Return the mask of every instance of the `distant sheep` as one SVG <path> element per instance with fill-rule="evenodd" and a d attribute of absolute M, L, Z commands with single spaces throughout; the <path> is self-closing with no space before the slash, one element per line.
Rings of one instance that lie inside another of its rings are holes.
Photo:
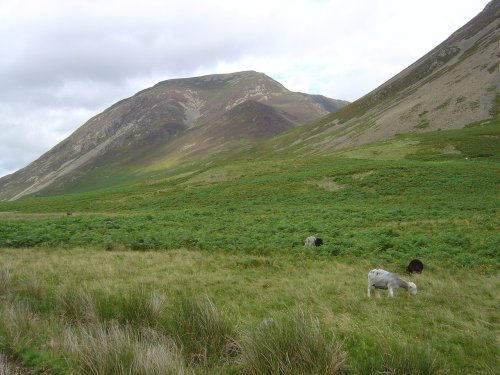
<path fill-rule="evenodd" d="M 306 238 L 305 241 L 304 245 L 307 246 L 309 246 L 315 244 L 316 238 L 315 236 L 310 236 Z"/>
<path fill-rule="evenodd" d="M 409 264 L 406 269 L 406 273 L 409 274 L 418 273 L 420 274 L 423 270 L 424 266 L 422 262 L 421 261 L 417 259 L 413 259 Z"/>
<path fill-rule="evenodd" d="M 274 324 L 275 324 L 275 322 L 273 318 L 267 317 L 269 318 L 265 318 L 261 321 L 259 326 L 262 328 L 265 328 L 270 326 Z"/>
<path fill-rule="evenodd" d="M 375 288 L 377 296 L 379 295 L 379 289 L 388 289 L 388 293 L 389 297 L 393 297 L 393 293 L 395 289 L 402 288 L 407 289 L 410 295 L 417 295 L 417 286 L 412 282 L 408 282 L 402 279 L 399 275 L 380 269 L 372 269 L 368 274 L 368 285 L 367 294 L 369 298 L 371 295 L 371 289 Z"/>
<path fill-rule="evenodd" d="M 323 245 L 323 240 L 314 236 L 310 236 L 308 237 L 307 237 L 304 244 L 305 246 L 309 246 L 314 245 L 318 247 L 319 246 Z"/>

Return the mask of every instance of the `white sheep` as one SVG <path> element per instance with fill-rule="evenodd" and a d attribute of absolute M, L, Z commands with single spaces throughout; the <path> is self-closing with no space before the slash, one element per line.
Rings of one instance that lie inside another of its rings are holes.
<path fill-rule="evenodd" d="M 306 238 L 305 241 L 304 245 L 307 246 L 314 245 L 317 239 L 315 236 L 310 236 Z"/>
<path fill-rule="evenodd" d="M 377 296 L 379 296 L 379 289 L 388 289 L 388 295 L 393 298 L 393 293 L 394 289 L 402 288 L 407 289 L 410 295 L 417 295 L 417 286 L 412 282 L 408 282 L 404 280 L 398 275 L 394 273 L 389 272 L 382 269 L 372 269 L 368 274 L 368 288 L 367 293 L 369 298 L 371 295 L 371 289 L 375 288 Z"/>

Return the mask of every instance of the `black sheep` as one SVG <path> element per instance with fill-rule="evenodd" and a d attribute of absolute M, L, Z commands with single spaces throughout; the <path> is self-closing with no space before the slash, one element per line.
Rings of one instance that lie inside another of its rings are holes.
<path fill-rule="evenodd" d="M 417 273 L 421 273 L 424 267 L 423 263 L 419 260 L 417 259 L 413 259 L 409 264 L 406 269 L 406 271 L 408 274 Z"/>
<path fill-rule="evenodd" d="M 318 247 L 322 245 L 323 245 L 323 240 L 320 238 L 316 238 L 314 242 L 315 246 Z"/>

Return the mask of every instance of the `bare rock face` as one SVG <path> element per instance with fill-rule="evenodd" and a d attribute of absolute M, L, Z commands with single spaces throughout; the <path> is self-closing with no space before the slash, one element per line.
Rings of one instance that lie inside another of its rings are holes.
<path fill-rule="evenodd" d="M 53 185 L 57 181 L 70 179 L 72 175 L 84 176 L 86 171 L 113 163 L 120 165 L 158 150 L 163 158 L 168 158 L 169 154 L 175 154 L 177 158 L 186 158 L 192 155 L 208 154 L 222 145 L 229 147 L 228 141 L 243 138 L 250 140 L 263 139 L 322 116 L 348 103 L 343 101 L 291 92 L 277 82 L 262 73 L 248 71 L 230 74 L 214 75 L 185 79 L 175 79 L 162 82 L 119 102 L 92 118 L 67 138 L 31 164 L 15 173 L 0 179 L 0 199 L 14 199 L 34 193 Z M 201 141 L 212 137 L 211 142 L 206 142 L 200 147 Z M 253 126 L 245 126 L 256 118 Z"/>

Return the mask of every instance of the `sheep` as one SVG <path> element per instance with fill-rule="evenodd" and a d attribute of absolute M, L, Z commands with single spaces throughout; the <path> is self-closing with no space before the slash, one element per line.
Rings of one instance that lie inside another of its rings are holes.
<path fill-rule="evenodd" d="M 421 273 L 424 267 L 423 263 L 419 260 L 417 259 L 413 259 L 409 264 L 406 269 L 406 273 L 410 275 L 413 273 Z"/>
<path fill-rule="evenodd" d="M 315 243 L 317 239 L 315 236 L 310 236 L 306 238 L 305 241 L 304 245 L 307 246 L 309 246 L 315 244 Z"/>
<path fill-rule="evenodd" d="M 259 326 L 262 328 L 266 328 L 274 324 L 275 324 L 275 322 L 273 318 L 269 317 L 268 318 L 264 318 L 260 323 Z"/>
<path fill-rule="evenodd" d="M 307 246 L 315 245 L 317 247 L 323 245 L 323 240 L 314 236 L 310 236 L 306 238 L 304 245 Z"/>
<path fill-rule="evenodd" d="M 368 274 L 368 287 L 367 294 L 369 298 L 371 295 L 371 289 L 375 288 L 377 296 L 379 296 L 379 289 L 388 289 L 388 293 L 389 297 L 393 297 L 393 293 L 394 289 L 402 288 L 407 289 L 410 295 L 417 295 L 417 286 L 412 282 L 408 282 L 404 280 L 398 275 L 394 273 L 389 272 L 382 269 L 372 269 Z"/>

